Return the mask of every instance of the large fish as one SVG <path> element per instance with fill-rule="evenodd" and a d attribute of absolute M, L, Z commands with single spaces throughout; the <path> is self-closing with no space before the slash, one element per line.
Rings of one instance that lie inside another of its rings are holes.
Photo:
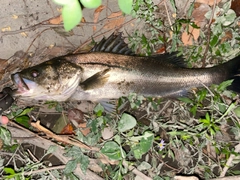
<path fill-rule="evenodd" d="M 38 65 L 34 66 L 12 75 L 12 79 L 18 88 L 13 95 L 29 100 L 33 99 L 40 100 L 66 101 L 67 100 L 81 100 L 100 101 L 104 99 L 115 99 L 133 92 L 148 97 L 181 96 L 190 89 L 214 84 L 218 84 L 229 79 L 234 79 L 231 89 L 240 92 L 239 83 L 240 55 L 224 64 L 209 68 L 186 68 L 181 58 L 169 54 L 144 57 L 133 55 L 121 38 L 121 35 L 111 35 L 108 39 L 104 39 L 88 53 L 69 55 L 55 58 Z"/>

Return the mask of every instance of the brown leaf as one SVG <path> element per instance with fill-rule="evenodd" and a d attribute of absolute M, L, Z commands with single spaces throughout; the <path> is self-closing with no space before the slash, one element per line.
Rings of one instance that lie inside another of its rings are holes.
<path fill-rule="evenodd" d="M 192 26 L 189 26 L 189 32 L 185 31 L 182 33 L 182 41 L 185 46 L 190 45 L 192 45 L 194 40 L 197 41 L 200 34 L 200 29 L 193 28 Z"/>
<path fill-rule="evenodd" d="M 202 3 L 203 4 L 207 4 L 211 6 L 214 5 L 215 0 L 197 0 L 194 2 Z M 217 4 L 222 0 L 216 0 L 216 4 Z"/>
<path fill-rule="evenodd" d="M 93 22 L 96 23 L 97 23 L 98 20 L 101 12 L 103 11 L 101 10 L 105 9 L 105 6 L 104 5 L 100 5 L 94 12 L 94 17 Z M 93 26 L 93 31 L 96 31 L 96 26 Z"/>
<path fill-rule="evenodd" d="M 74 134 L 74 131 L 73 127 L 69 122 L 63 129 L 60 134 L 65 134 L 69 135 Z"/>
<path fill-rule="evenodd" d="M 194 20 L 195 24 L 199 25 L 199 26 L 203 27 L 206 22 L 205 20 L 206 20 L 205 14 L 210 10 L 212 9 L 207 5 L 205 4 L 201 4 L 198 6 L 193 10 L 192 17 Z M 195 4 L 197 4 L 196 2 Z"/>
<path fill-rule="evenodd" d="M 105 29 L 113 29 L 117 27 L 118 27 L 124 23 L 125 19 L 125 17 L 123 17 L 116 19 L 112 19 L 107 22 L 104 26 Z"/>
<path fill-rule="evenodd" d="M 156 52 L 158 54 L 164 54 L 166 52 L 166 48 L 163 46 L 159 48 L 158 48 Z"/>
<path fill-rule="evenodd" d="M 49 20 L 49 23 L 52 24 L 59 24 L 63 21 L 62 16 L 63 15 L 60 15 L 56 17 Z"/>
<path fill-rule="evenodd" d="M 240 1 L 238 0 L 233 0 L 231 4 L 231 10 L 232 8 L 235 12 L 237 16 L 240 16 Z"/>
<path fill-rule="evenodd" d="M 107 18 L 111 19 L 112 18 L 118 17 L 122 15 L 122 11 L 117 11 L 119 12 L 114 12 L 110 14 Z"/>
<path fill-rule="evenodd" d="M 84 120 L 84 116 L 82 111 L 78 109 L 74 108 L 76 109 L 70 109 L 68 112 L 68 119 L 77 127 L 80 123 L 84 123 L 85 122 Z"/>
<path fill-rule="evenodd" d="M 87 123 L 86 122 L 84 123 L 79 124 L 79 126 L 77 126 L 81 129 L 80 130 L 84 136 L 85 136 L 90 133 L 90 128 L 87 127 Z"/>

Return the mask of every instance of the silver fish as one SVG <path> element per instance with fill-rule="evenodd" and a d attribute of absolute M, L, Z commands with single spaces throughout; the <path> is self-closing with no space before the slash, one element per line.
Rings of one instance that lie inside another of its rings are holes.
<path fill-rule="evenodd" d="M 223 64 L 209 68 L 186 68 L 181 58 L 169 54 L 144 57 L 134 55 L 127 47 L 120 35 L 111 35 L 108 39 L 104 39 L 88 53 L 68 55 L 55 58 L 41 64 L 34 66 L 12 75 L 12 79 L 18 88 L 13 94 L 14 96 L 27 99 L 63 101 L 70 100 L 81 100 L 100 101 L 104 99 L 116 99 L 122 96 L 126 96 L 130 93 L 136 93 L 148 97 L 180 96 L 191 89 L 220 83 L 229 79 L 234 79 L 231 89 L 240 92 L 238 84 L 239 80 L 240 56 L 237 57 Z"/>

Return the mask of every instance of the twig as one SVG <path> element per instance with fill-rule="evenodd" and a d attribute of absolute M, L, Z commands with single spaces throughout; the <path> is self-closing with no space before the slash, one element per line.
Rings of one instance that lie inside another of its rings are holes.
<path fill-rule="evenodd" d="M 4 36 L 17 34 L 20 33 L 28 31 L 33 31 L 39 28 L 48 28 L 63 27 L 63 23 L 59 24 L 49 24 L 45 22 L 50 22 L 48 21 L 54 18 L 52 18 L 47 20 L 46 20 L 39 23 L 26 28 L 23 28 L 19 30 L 11 31 L 0 32 L 0 39 Z M 85 25 L 92 26 L 100 25 L 105 21 L 110 19 L 106 17 L 107 18 L 104 18 L 100 20 L 96 23 L 92 22 L 82 22 L 78 25 L 77 26 L 77 27 Z M 112 19 L 116 19 L 120 17 L 112 17 L 114 18 L 109 18 Z"/>
<path fill-rule="evenodd" d="M 79 141 L 78 142 L 74 142 L 70 140 L 67 136 L 57 135 L 52 132 L 44 127 L 40 125 L 40 121 L 35 122 L 37 123 L 31 123 L 31 125 L 40 131 L 45 133 L 47 136 L 56 140 L 62 142 L 69 144 L 85 149 L 90 150 L 99 151 L 99 148 L 91 147 L 90 147 Z"/>
<path fill-rule="evenodd" d="M 166 11 L 169 23 L 171 30 L 173 31 L 172 23 L 170 17 L 167 6 L 166 1 L 167 0 L 164 0 L 164 4 Z"/>
<path fill-rule="evenodd" d="M 216 0 L 214 0 L 214 5 L 213 5 L 211 18 L 210 18 L 207 30 L 207 42 L 203 56 L 202 61 L 202 67 L 204 68 L 206 65 L 206 61 L 207 53 L 209 49 L 210 40 L 211 36 L 211 26 L 213 19 L 215 11 L 216 5 Z"/>
<path fill-rule="evenodd" d="M 234 160 L 236 156 L 233 154 L 231 154 L 226 164 L 221 173 L 219 177 L 224 177 L 227 171 L 231 165 L 233 160 Z M 235 146 L 235 152 L 238 153 L 240 152 L 240 144 L 239 144 Z"/>

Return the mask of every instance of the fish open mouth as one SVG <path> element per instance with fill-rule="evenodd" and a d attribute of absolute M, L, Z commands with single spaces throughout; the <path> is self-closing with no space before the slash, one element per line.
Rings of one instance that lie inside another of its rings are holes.
<path fill-rule="evenodd" d="M 17 74 L 13 74 L 11 77 L 12 80 L 17 87 L 17 90 L 13 93 L 20 94 L 24 92 L 29 91 L 29 88 L 26 82 L 26 79 L 22 78 L 20 74 L 16 73 Z"/>

